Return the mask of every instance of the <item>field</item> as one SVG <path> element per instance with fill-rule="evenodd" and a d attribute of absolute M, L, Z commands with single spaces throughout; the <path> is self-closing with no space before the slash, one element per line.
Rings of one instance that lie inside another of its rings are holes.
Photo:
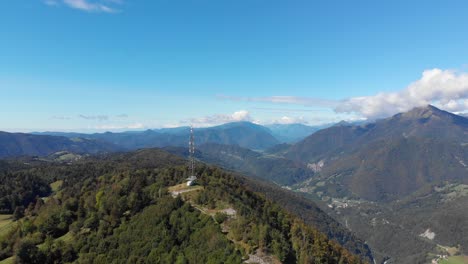
<path fill-rule="evenodd" d="M 467 264 L 468 262 L 468 256 L 452 256 L 445 260 L 442 260 L 438 263 L 441 264 Z"/>
<path fill-rule="evenodd" d="M 12 215 L 0 215 L 0 237 L 8 233 L 9 230 L 17 224 L 12 220 Z"/>
<path fill-rule="evenodd" d="M 63 180 L 59 180 L 59 181 L 54 182 L 50 184 L 50 186 L 53 192 L 57 192 L 61 187 L 63 183 Z"/>
<path fill-rule="evenodd" d="M 0 238 L 8 233 L 16 224 L 17 223 L 13 221 L 12 215 L 0 215 Z M 0 264 L 11 264 L 15 263 L 14 257 L 11 257 L 0 261 Z"/>
<path fill-rule="evenodd" d="M 66 234 L 62 236 L 55 239 L 54 241 L 61 241 L 65 243 L 67 243 L 73 240 L 73 236 L 74 237 L 72 232 L 67 232 Z M 44 249 L 45 245 L 45 243 L 43 243 L 36 246 L 40 249 Z M 2 264 L 1 261 L 0 264 Z"/>
<path fill-rule="evenodd" d="M 72 232 L 69 232 L 64 235 L 54 240 L 57 241 L 62 241 L 66 243 L 67 243 L 73 240 L 74 237 Z"/>
<path fill-rule="evenodd" d="M 15 262 L 15 258 L 13 257 L 11 257 L 0 261 L 0 264 L 14 264 Z"/>

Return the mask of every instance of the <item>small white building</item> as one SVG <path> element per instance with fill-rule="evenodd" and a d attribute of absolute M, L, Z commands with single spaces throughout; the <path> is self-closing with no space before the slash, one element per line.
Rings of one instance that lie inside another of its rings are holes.
<path fill-rule="evenodd" d="M 196 176 L 191 176 L 185 180 L 187 180 L 187 186 L 191 186 L 194 185 L 197 178 Z"/>

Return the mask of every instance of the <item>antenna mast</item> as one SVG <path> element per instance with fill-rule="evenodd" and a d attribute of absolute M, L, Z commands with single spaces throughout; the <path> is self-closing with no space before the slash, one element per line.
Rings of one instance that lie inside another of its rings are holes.
<path fill-rule="evenodd" d="M 189 150 L 189 156 L 190 164 L 191 176 L 195 176 L 194 173 L 195 163 L 194 158 L 195 152 L 194 135 L 193 130 L 193 126 L 191 126 L 190 129 Z"/>

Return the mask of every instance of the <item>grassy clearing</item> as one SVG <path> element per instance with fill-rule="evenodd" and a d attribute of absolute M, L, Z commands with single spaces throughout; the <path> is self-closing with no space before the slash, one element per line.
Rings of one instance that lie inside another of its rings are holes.
<path fill-rule="evenodd" d="M 458 252 L 459 254 L 459 248 L 457 247 L 451 247 L 439 245 L 437 245 L 440 250 L 441 248 L 441 250 L 446 252 L 451 256 L 453 256 L 457 254 Z"/>
<path fill-rule="evenodd" d="M 442 260 L 438 263 L 441 264 L 467 264 L 468 262 L 468 256 L 452 256 L 445 260 Z"/>
<path fill-rule="evenodd" d="M 12 230 L 17 227 L 18 223 L 19 222 L 13 221 L 13 216 L 11 215 L 0 215 L 0 240 L 3 240 L 3 237 L 9 233 Z M 14 264 L 15 262 L 15 257 L 11 257 L 0 261 L 0 264 Z"/>
<path fill-rule="evenodd" d="M 203 190 L 203 188 L 197 188 L 192 190 L 184 192 L 180 194 L 183 200 L 187 201 L 191 201 L 195 199 L 198 194 L 199 191 Z"/>
<path fill-rule="evenodd" d="M 169 192 L 171 193 L 173 197 L 175 197 L 179 195 L 185 200 L 193 200 L 196 195 L 199 191 L 203 190 L 203 186 L 198 185 L 192 186 L 187 186 L 186 183 L 182 183 L 168 188 Z"/>
<path fill-rule="evenodd" d="M 66 234 L 62 236 L 55 239 L 54 238 L 54 242 L 63 241 L 61 242 L 67 243 L 73 240 L 74 236 L 72 233 L 73 232 L 67 232 Z M 43 250 L 45 246 L 45 243 L 44 243 L 36 245 L 38 248 Z M 0 264 L 2 264 L 1 262 Z"/>
<path fill-rule="evenodd" d="M 50 184 L 50 186 L 53 192 L 57 192 L 62 186 L 63 184 L 63 180 L 58 180 L 60 181 L 56 181 Z"/>
<path fill-rule="evenodd" d="M 7 234 L 11 229 L 15 227 L 17 223 L 13 221 L 13 219 L 12 215 L 0 215 L 0 237 Z"/>
<path fill-rule="evenodd" d="M 184 183 L 169 187 L 168 190 L 171 192 L 188 191 L 194 190 L 203 189 L 203 187 L 199 185 L 189 186 L 188 187 L 186 183 Z"/>
<path fill-rule="evenodd" d="M 6 259 L 0 261 L 0 264 L 14 264 L 15 262 L 15 257 L 13 256 L 11 257 L 10 257 Z"/>
<path fill-rule="evenodd" d="M 12 215 L 10 214 L 6 214 L 4 215 L 0 215 L 0 229 L 3 225 L 7 224 L 12 221 Z"/>
<path fill-rule="evenodd" d="M 57 241 L 62 241 L 66 243 L 67 243 L 73 240 L 74 237 L 72 232 L 67 232 L 66 234 L 54 240 Z"/>

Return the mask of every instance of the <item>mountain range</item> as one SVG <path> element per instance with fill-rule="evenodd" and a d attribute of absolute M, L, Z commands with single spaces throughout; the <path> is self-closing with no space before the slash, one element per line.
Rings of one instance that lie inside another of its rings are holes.
<path fill-rule="evenodd" d="M 339 230 L 352 230 L 356 236 L 366 240 L 372 251 L 376 263 L 429 263 L 439 255 L 460 253 L 468 256 L 468 239 L 462 235 L 468 233 L 468 226 L 459 223 L 468 223 L 468 216 L 464 211 L 468 204 L 468 119 L 428 105 L 373 122 L 359 123 L 340 123 L 320 129 L 298 125 L 280 125 L 266 127 L 246 122 L 239 122 L 195 130 L 196 146 L 195 157 L 200 161 L 217 165 L 249 176 L 247 181 L 256 182 L 252 188 L 302 216 L 303 222 L 313 218 L 313 225 L 321 226 L 320 222 L 330 222 L 327 217 L 312 217 L 306 212 L 319 210 L 338 220 L 340 224 L 322 225 L 321 232 L 327 232 L 333 226 L 340 226 Z M 35 135 L 3 133 L 0 142 L 3 157 L 27 155 L 49 156 L 43 160 L 80 160 L 70 153 L 105 153 L 151 147 L 162 147 L 167 151 L 183 157 L 188 157 L 187 143 L 190 127 L 181 127 L 137 132 L 86 134 L 49 132 Z M 327 234 L 343 245 L 357 241 L 348 231 L 334 231 Z M 144 156 L 136 155 L 141 159 L 134 162 L 151 161 Z M 286 188 L 298 193 L 294 196 Z M 273 185 L 261 182 L 270 181 Z M 313 201 L 312 205 L 305 201 Z"/>
<path fill-rule="evenodd" d="M 429 183 L 455 180 L 468 184 L 467 172 L 468 154 L 467 148 L 468 138 L 468 119 L 438 109 L 432 106 L 427 106 L 411 110 L 377 122 L 359 126 L 336 126 L 322 130 L 312 135 L 292 146 L 282 154 L 286 157 L 310 166 L 321 162 L 321 177 L 328 179 L 332 177 L 336 186 L 335 191 L 346 190 L 348 196 L 355 196 L 374 201 L 384 201 L 395 200 L 410 194 Z"/>
<path fill-rule="evenodd" d="M 197 147 L 195 153 L 195 157 L 201 161 L 208 163 L 217 165 L 230 170 L 240 172 L 247 175 L 264 179 L 280 185 L 292 185 L 300 182 L 313 176 L 314 172 L 310 170 L 305 166 L 280 156 L 269 155 L 263 152 L 256 151 L 235 145 L 227 145 L 212 143 L 207 143 Z M 189 156 L 188 149 L 180 147 L 164 147 L 165 150 L 174 154 L 185 157 Z"/>
<path fill-rule="evenodd" d="M 459 210 L 468 204 L 468 132 L 467 119 L 429 105 L 374 122 L 352 124 L 343 122 L 321 130 L 294 144 L 279 144 L 261 152 L 235 146 L 208 144 L 199 146 L 196 157 L 201 160 L 272 182 L 294 190 L 317 202 L 321 208 L 367 241 L 375 253 L 377 263 L 425 263 L 433 259 L 431 254 L 449 254 L 441 248 L 452 247 L 467 255 L 468 241 L 461 234 L 468 232 L 467 227 L 455 223 L 468 222 L 468 216 Z M 428 230 L 436 234 L 433 240 L 420 235 Z"/>
<path fill-rule="evenodd" d="M 316 201 L 326 211 L 369 243 L 375 254 L 377 262 L 396 263 L 424 263 L 431 262 L 437 254 L 450 254 L 443 248 L 452 248 L 457 252 L 468 255 L 468 240 L 458 235 L 468 233 L 467 226 L 458 224 L 468 222 L 468 214 L 460 212 L 461 208 L 468 205 L 468 119 L 436 108 L 430 105 L 413 109 L 376 122 L 359 125 L 350 125 L 344 124 L 323 129 L 292 145 L 279 148 L 273 154 L 289 159 L 306 166 L 315 172 L 314 176 L 290 187 Z"/>
<path fill-rule="evenodd" d="M 180 147 L 186 147 L 190 132 L 190 127 L 177 127 L 148 130 L 114 133 L 110 132 L 89 134 L 81 133 L 56 132 L 14 133 L 0 132 L 0 157 L 15 157 L 25 155 L 47 156 L 59 151 L 67 151 L 80 154 L 94 154 L 98 153 L 133 150 L 144 148 L 173 146 Z M 296 141 L 305 137 L 316 131 L 319 128 L 299 124 L 263 126 L 247 122 L 234 122 L 218 126 L 203 128 L 197 128 L 194 132 L 197 146 L 207 143 L 211 143 L 237 146 L 254 150 L 262 150 L 270 148 L 282 142 Z"/>
<path fill-rule="evenodd" d="M 55 135 L 69 137 L 77 137 L 104 141 L 121 147 L 127 150 L 131 150 L 143 148 L 173 146 L 187 147 L 190 131 L 190 127 L 179 127 L 175 128 L 170 128 L 149 130 L 138 132 L 131 132 L 113 133 L 109 132 L 103 133 L 87 134 L 46 132 L 41 134 Z M 197 144 L 203 144 L 208 142 L 232 145 L 237 145 L 254 149 L 262 149 L 267 148 L 279 143 L 277 139 L 271 135 L 271 131 L 268 128 L 248 122 L 234 122 L 218 126 L 195 129 L 194 133 Z"/>
<path fill-rule="evenodd" d="M 119 150 L 121 149 L 114 144 L 99 140 L 74 137 L 71 138 L 60 136 L 38 135 L 21 133 L 12 133 L 0 132 L 0 158 L 22 156 L 26 155 L 33 156 L 46 156 L 59 151 L 68 151 L 80 154 L 95 154 L 101 152 L 111 152 Z"/>

